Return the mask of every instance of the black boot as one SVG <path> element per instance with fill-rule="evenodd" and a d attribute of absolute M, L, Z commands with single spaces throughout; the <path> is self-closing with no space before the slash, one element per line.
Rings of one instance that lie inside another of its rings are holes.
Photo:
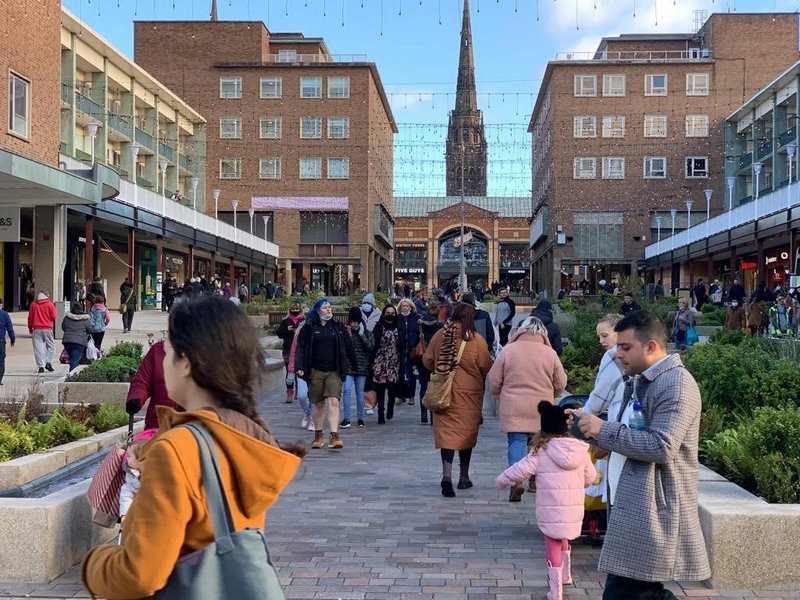
<path fill-rule="evenodd" d="M 386 420 L 392 420 L 394 415 L 395 402 L 395 398 L 391 395 L 388 399 L 388 404 L 386 412 Z"/>
<path fill-rule="evenodd" d="M 459 481 L 457 487 L 459 489 L 469 489 L 473 487 L 473 483 L 471 481 L 469 477 L 468 471 L 469 467 L 468 465 L 460 465 L 460 474 Z"/>
<path fill-rule="evenodd" d="M 386 421 L 385 416 L 385 398 L 379 392 L 377 401 L 378 417 L 378 424 L 385 424 Z"/>
<path fill-rule="evenodd" d="M 456 496 L 455 492 L 453 488 L 452 481 L 448 479 L 442 479 L 441 484 L 441 492 L 444 497 L 452 498 Z"/>

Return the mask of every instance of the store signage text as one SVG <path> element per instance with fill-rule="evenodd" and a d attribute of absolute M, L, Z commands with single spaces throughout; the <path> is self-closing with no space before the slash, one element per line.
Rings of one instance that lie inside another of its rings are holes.
<path fill-rule="evenodd" d="M 5 242 L 20 242 L 20 207 L 12 207 L 10 208 L 4 208 L 0 209 L 0 241 Z"/>
<path fill-rule="evenodd" d="M 425 269 L 421 268 L 404 268 L 395 268 L 395 273 L 404 274 L 421 274 L 425 273 Z"/>

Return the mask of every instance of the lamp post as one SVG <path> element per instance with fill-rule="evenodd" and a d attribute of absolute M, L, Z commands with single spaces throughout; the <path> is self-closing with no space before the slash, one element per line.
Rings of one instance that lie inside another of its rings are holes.
<path fill-rule="evenodd" d="M 707 206 L 706 225 L 706 237 L 708 237 L 709 233 L 710 208 L 710 202 L 713 194 L 713 190 L 707 187 L 704 192 L 706 199 Z"/>
<path fill-rule="evenodd" d="M 792 183 L 793 165 L 793 158 L 797 149 L 796 144 L 791 143 L 786 146 L 787 155 L 788 159 L 788 181 L 789 187 Z M 789 189 L 787 189 L 787 211 L 791 206 L 791 193 Z"/>
<path fill-rule="evenodd" d="M 691 228 L 691 210 L 693 205 L 693 201 L 692 200 L 688 200 L 684 203 L 686 204 L 687 212 L 687 230 Z"/>
<path fill-rule="evenodd" d="M 756 162 L 752 164 L 753 169 L 755 186 L 754 191 L 754 218 L 757 220 L 758 216 L 759 183 L 760 174 L 762 169 L 762 162 Z"/>
<path fill-rule="evenodd" d="M 731 227 L 731 212 L 733 207 L 734 195 L 734 189 L 736 182 L 736 177 L 730 176 L 726 178 L 726 183 L 728 187 L 729 193 L 728 228 L 729 230 Z"/>
<path fill-rule="evenodd" d="M 675 224 L 677 212 L 677 209 L 673 208 L 670 211 L 672 223 L 672 227 L 671 234 L 673 237 L 675 234 Z"/>
<path fill-rule="evenodd" d="M 250 234 L 252 237 L 253 233 L 253 222 L 255 213 L 255 209 L 251 206 L 248 210 L 249 215 L 250 219 Z"/>
<path fill-rule="evenodd" d="M 233 209 L 233 213 L 234 219 L 233 217 L 234 235 L 234 241 L 236 244 L 237 238 L 237 231 L 238 233 L 237 224 L 237 209 L 239 204 L 239 200 L 233 199 L 231 202 Z"/>
<path fill-rule="evenodd" d="M 189 181 L 192 192 L 192 204 L 194 215 L 194 224 L 195 230 L 197 225 L 197 218 L 196 195 L 197 189 L 199 182 L 199 178 L 195 177 L 191 177 Z"/>
<path fill-rule="evenodd" d="M 216 225 L 215 224 L 216 231 L 216 235 L 218 235 L 219 224 L 218 215 L 218 201 L 221 191 L 220 189 L 212 189 L 212 196 L 214 200 L 215 209 L 215 213 L 214 213 Z"/>
<path fill-rule="evenodd" d="M 166 196 L 165 191 L 166 171 L 168 163 L 166 158 L 162 157 L 159 161 L 159 166 L 161 171 L 162 185 L 162 216 L 166 216 Z"/>
<path fill-rule="evenodd" d="M 137 181 L 138 159 L 137 161 L 140 148 L 137 144 L 132 144 L 130 147 L 130 151 L 132 162 L 132 174 L 134 186 L 134 207 L 138 206 L 138 185 Z"/>
<path fill-rule="evenodd" d="M 465 251 L 465 243 L 464 239 L 465 233 L 465 209 L 464 186 L 465 172 L 465 148 L 463 140 L 460 145 L 461 155 L 461 191 L 460 210 L 461 214 L 460 237 L 460 267 L 459 276 L 460 294 L 466 293 L 466 274 Z"/>
<path fill-rule="evenodd" d="M 98 129 L 101 126 L 97 123 L 89 123 L 84 127 L 91 139 L 91 164 L 93 167 L 95 160 L 95 142 Z"/>
<path fill-rule="evenodd" d="M 268 238 L 267 237 L 267 230 L 270 217 L 269 215 L 263 215 L 262 217 L 264 225 L 264 236 L 265 242 Z"/>
<path fill-rule="evenodd" d="M 662 216 L 660 215 L 656 215 L 655 219 L 657 227 L 657 242 L 661 242 L 661 232 Z"/>

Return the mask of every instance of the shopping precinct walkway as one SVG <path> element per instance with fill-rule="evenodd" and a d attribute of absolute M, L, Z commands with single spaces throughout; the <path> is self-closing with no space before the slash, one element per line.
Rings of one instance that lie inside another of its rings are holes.
<path fill-rule="evenodd" d="M 495 418 L 487 417 L 473 459 L 473 490 L 458 491 L 455 499 L 444 499 L 439 492 L 440 466 L 438 454 L 433 448 L 430 427 L 419 423 L 419 407 L 399 406 L 392 422 L 378 427 L 375 417 L 368 417 L 366 429 L 352 428 L 341 432 L 346 445 L 344 451 L 312 450 L 304 466 L 268 515 L 268 538 L 288 599 L 399 600 L 542 600 L 547 592 L 542 536 L 533 523 L 533 496 L 526 494 L 521 504 L 511 504 L 493 489 L 494 476 L 505 466 L 505 439 Z M 596 571 L 599 549 L 575 544 L 573 555 L 575 587 L 565 589 L 565 598 L 600 599 L 604 577 Z M 261 408 L 279 439 L 311 441 L 311 433 L 299 428 L 302 415 L 296 404 L 285 404 L 280 389 L 266 397 Z M 57 598 L 88 597 L 80 584 L 77 568 L 49 584 L 0 585 L 0 598 Z M 720 591 L 695 584 L 672 587 L 679 598 L 705 599 L 710 598 L 800 598 L 800 593 L 760 590 Z M 148 324 L 157 335 L 164 327 L 165 315 L 145 314 L 142 324 Z M 136 336 L 146 339 L 144 325 Z"/>

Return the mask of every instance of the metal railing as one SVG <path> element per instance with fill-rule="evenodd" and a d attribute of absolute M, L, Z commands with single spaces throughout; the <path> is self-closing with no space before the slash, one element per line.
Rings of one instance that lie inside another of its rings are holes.
<path fill-rule="evenodd" d="M 778 145 L 782 147 L 790 143 L 794 143 L 797 138 L 797 131 L 796 127 L 789 128 L 778 136 Z"/>
<path fill-rule="evenodd" d="M 131 125 L 128 120 L 114 113 L 108 112 L 108 123 L 111 128 L 124 135 L 130 139 L 131 135 Z"/>
<path fill-rule="evenodd" d="M 708 60 L 712 57 L 709 50 L 702 49 L 698 51 L 643 51 L 639 50 L 623 51 L 589 52 L 557 52 L 555 61 L 622 61 L 645 62 L 679 62 L 695 60 Z"/>
<path fill-rule="evenodd" d="M 80 93 L 76 93 L 76 106 L 77 110 L 86 114 L 98 120 L 102 121 L 104 112 L 102 106 Z"/>
<path fill-rule="evenodd" d="M 135 140 L 138 145 L 144 146 L 152 150 L 156 149 L 155 148 L 155 138 L 150 134 L 145 132 L 138 128 L 135 128 Z"/>
<path fill-rule="evenodd" d="M 183 154 L 178 154 L 178 161 L 179 167 L 191 172 L 193 169 L 193 161 L 187 156 Z"/>
<path fill-rule="evenodd" d="M 302 64 L 303 63 L 340 63 L 367 62 L 367 54 L 345 54 L 329 55 L 321 54 L 300 54 L 292 55 L 268 54 L 265 62 L 274 63 Z"/>
<path fill-rule="evenodd" d="M 72 105 L 74 96 L 73 95 L 73 86 L 62 82 L 61 85 L 61 100 L 67 104 Z"/>
<path fill-rule="evenodd" d="M 747 168 L 751 166 L 753 161 L 753 153 L 747 153 L 739 157 L 739 170 Z"/>
<path fill-rule="evenodd" d="M 768 141 L 764 142 L 758 146 L 755 152 L 755 157 L 757 161 L 768 155 L 772 153 L 773 149 L 773 144 L 772 139 Z"/>
<path fill-rule="evenodd" d="M 667 238 L 645 247 L 645 258 L 649 259 L 686 246 L 711 236 L 728 231 L 743 224 L 756 221 L 768 216 L 800 205 L 800 182 L 795 180 L 789 185 L 778 190 L 760 196 L 757 200 L 752 198 L 746 203 L 715 216 L 710 219 Z"/>
<path fill-rule="evenodd" d="M 175 149 L 163 142 L 159 142 L 159 151 L 160 155 L 164 157 L 169 161 L 174 164 L 175 162 L 175 157 L 176 153 Z"/>
<path fill-rule="evenodd" d="M 273 243 L 232 226 L 166 197 L 136 185 L 126 180 L 120 180 L 120 193 L 116 199 L 124 203 L 194 228 L 207 234 L 211 234 L 265 254 L 275 257 L 279 257 L 279 247 Z"/>

